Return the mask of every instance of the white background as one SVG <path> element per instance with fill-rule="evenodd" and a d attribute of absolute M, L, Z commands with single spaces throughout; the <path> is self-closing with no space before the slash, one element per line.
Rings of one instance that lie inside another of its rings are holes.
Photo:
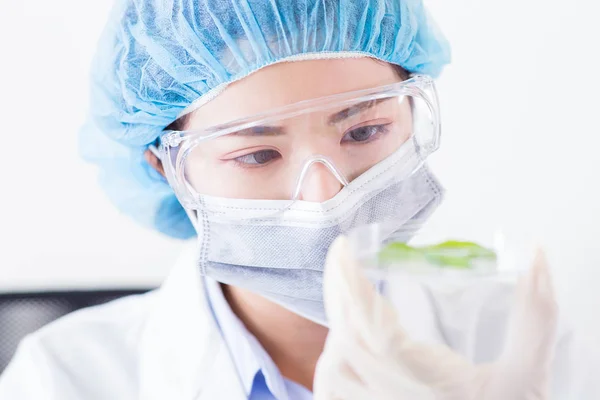
<path fill-rule="evenodd" d="M 546 245 L 561 298 L 570 316 L 577 321 L 596 314 L 600 303 L 598 284 L 600 280 L 600 165 L 599 90 L 600 14 L 597 2 L 586 0 L 502 0 L 429 0 L 430 10 L 453 45 L 453 62 L 439 81 L 444 127 L 442 149 L 432 158 L 433 167 L 449 192 L 438 218 L 450 225 L 459 225 L 477 238 L 500 226 L 524 232 Z M 76 133 L 86 112 L 88 65 L 111 2 L 71 0 L 0 0 L 0 109 L 2 149 L 0 160 L 0 291 L 54 287 L 142 286 L 159 283 L 182 244 L 138 227 L 114 210 L 95 183 L 95 170 L 78 159 Z"/>

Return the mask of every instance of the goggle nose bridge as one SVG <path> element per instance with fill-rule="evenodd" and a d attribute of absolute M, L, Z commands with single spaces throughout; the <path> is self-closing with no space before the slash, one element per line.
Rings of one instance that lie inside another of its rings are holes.
<path fill-rule="evenodd" d="M 314 155 L 305 161 L 296 183 L 294 191 L 292 195 L 292 200 L 296 200 L 299 198 L 303 182 L 305 178 L 308 173 L 311 166 L 317 163 L 320 163 L 327 167 L 331 171 L 333 175 L 344 187 L 348 185 L 348 181 L 344 175 L 335 167 L 335 165 L 331 159 L 325 156 L 321 155 Z"/>

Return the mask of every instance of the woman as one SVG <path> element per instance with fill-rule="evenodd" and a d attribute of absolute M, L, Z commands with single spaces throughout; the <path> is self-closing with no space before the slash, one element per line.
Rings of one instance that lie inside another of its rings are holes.
<path fill-rule="evenodd" d="M 319 398 L 425 398 L 442 393 L 433 381 L 411 369 L 395 371 L 396 355 L 383 363 L 393 376 L 382 385 L 355 370 L 347 372 L 366 358 L 353 354 L 362 345 L 356 335 L 329 335 L 325 356 L 321 358 L 329 331 L 362 330 L 356 323 L 338 318 L 336 288 L 352 287 L 352 274 L 328 279 L 328 316 L 323 301 L 323 272 L 327 251 L 336 237 L 364 223 L 385 222 L 390 236 L 427 218 L 441 200 L 442 190 L 423 162 L 437 148 L 440 131 L 438 103 L 432 79 L 449 60 L 449 48 L 418 0 L 311 1 L 122 1 L 118 2 L 103 37 L 94 66 L 90 121 L 80 136 L 84 155 L 102 168 L 101 180 L 113 202 L 140 222 L 180 239 L 198 236 L 158 291 L 73 314 L 26 338 L 0 384 L 0 398 L 113 399 L 302 399 Z M 470 356 L 459 364 L 466 369 L 471 361 L 489 361 L 500 353 L 503 339 L 465 335 L 448 341 L 429 315 L 401 323 L 431 346 L 418 353 L 433 367 L 459 353 L 430 351 L 445 343 Z M 340 243 L 330 259 L 330 271 L 347 271 L 352 262 L 339 257 L 349 249 Z M 545 375 L 523 391 L 543 393 L 548 381 Z M 539 336 L 554 339 L 554 314 L 550 309 L 548 329 Z M 573 393 L 569 380 L 557 393 Z M 486 349 L 485 353 L 466 351 L 477 345 Z M 482 306 L 472 318 L 486 317 Z M 370 363 L 385 353 L 371 353 Z M 365 301 L 376 295 L 366 290 Z"/>

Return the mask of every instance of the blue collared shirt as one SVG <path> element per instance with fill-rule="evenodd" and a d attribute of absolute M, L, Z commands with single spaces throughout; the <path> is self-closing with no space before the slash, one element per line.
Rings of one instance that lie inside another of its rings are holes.
<path fill-rule="evenodd" d="M 274 362 L 254 336 L 247 329 L 231 309 L 223 294 L 220 284 L 210 278 L 206 278 L 207 294 L 211 308 L 224 340 L 229 350 L 242 384 L 249 400 L 312 400 L 313 395 L 307 388 L 283 377 Z"/>

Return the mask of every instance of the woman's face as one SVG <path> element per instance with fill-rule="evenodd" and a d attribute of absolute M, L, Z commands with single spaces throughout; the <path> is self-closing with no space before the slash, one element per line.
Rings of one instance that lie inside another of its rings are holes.
<path fill-rule="evenodd" d="M 340 106 L 333 104 L 324 109 L 280 120 L 273 120 L 263 125 L 203 142 L 194 148 L 187 159 L 184 175 L 197 193 L 221 197 L 255 199 L 288 199 L 295 190 L 303 167 L 311 157 L 321 156 L 329 160 L 349 182 L 392 153 L 411 136 L 412 128 L 411 107 L 409 102 L 391 98 L 377 101 Z M 301 101 L 386 85 L 402 80 L 396 70 L 390 65 L 367 58 L 320 60 L 281 63 L 263 69 L 231 85 L 215 98 L 191 114 L 186 121 L 185 130 L 197 130 L 266 112 Z M 300 185 L 299 199 L 323 203 L 338 193 L 342 185 L 325 163 L 316 162 L 310 166 Z"/>

